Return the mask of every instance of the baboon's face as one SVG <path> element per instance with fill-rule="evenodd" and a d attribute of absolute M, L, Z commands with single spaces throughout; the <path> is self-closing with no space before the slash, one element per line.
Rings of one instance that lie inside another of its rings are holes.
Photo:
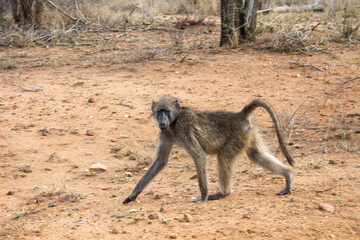
<path fill-rule="evenodd" d="M 152 105 L 152 111 L 154 116 L 158 123 L 159 128 L 162 130 L 167 130 L 172 122 L 178 117 L 178 113 L 180 109 L 180 106 L 177 100 L 165 98 L 161 98 L 158 102 L 153 102 Z"/>

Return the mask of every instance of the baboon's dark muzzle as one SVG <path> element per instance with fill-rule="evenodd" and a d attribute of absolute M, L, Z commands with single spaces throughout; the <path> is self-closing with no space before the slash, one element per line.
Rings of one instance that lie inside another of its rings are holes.
<path fill-rule="evenodd" d="M 158 123 L 159 127 L 161 130 L 165 130 L 169 127 L 169 123 L 170 123 L 168 118 L 166 114 L 165 113 L 161 113 L 158 119 Z"/>

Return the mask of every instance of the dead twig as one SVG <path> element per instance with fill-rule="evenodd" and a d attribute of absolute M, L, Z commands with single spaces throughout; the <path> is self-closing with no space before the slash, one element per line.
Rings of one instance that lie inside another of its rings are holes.
<path fill-rule="evenodd" d="M 287 60 L 290 64 L 290 65 L 294 65 L 299 67 L 312 68 L 320 71 L 325 72 L 325 69 L 318 67 L 312 64 L 298 63 L 297 61 L 293 61 Z"/>
<path fill-rule="evenodd" d="M 332 94 L 341 88 L 345 85 L 349 83 L 360 79 L 360 76 L 358 76 L 356 77 L 346 81 L 344 81 L 338 85 L 338 87 L 333 90 L 329 92 L 326 92 L 327 95 L 331 95 Z"/>
<path fill-rule="evenodd" d="M 12 86 L 18 87 L 20 89 L 25 92 L 38 92 L 42 89 L 34 87 L 25 85 L 25 84 L 18 85 L 14 83 L 12 82 L 14 81 L 7 80 L 6 82 Z"/>
<path fill-rule="evenodd" d="M 51 0 L 47 0 L 48 3 L 54 7 L 63 14 L 71 19 L 71 20 L 76 21 L 80 21 L 85 22 L 79 18 L 76 18 L 67 13 L 58 6 L 53 2 Z"/>
<path fill-rule="evenodd" d="M 132 0 L 128 0 L 134 7 L 135 8 L 137 9 L 143 14 L 144 18 L 148 18 L 149 17 L 149 13 L 148 15 L 143 8 L 138 4 L 134 3 Z M 132 9 L 131 14 L 133 11 Z"/>

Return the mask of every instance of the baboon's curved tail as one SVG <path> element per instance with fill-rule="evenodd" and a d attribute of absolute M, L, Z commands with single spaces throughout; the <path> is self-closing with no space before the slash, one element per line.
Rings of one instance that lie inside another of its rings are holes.
<path fill-rule="evenodd" d="M 249 104 L 244 107 L 239 114 L 246 118 L 258 107 L 263 107 L 270 115 L 274 124 L 279 144 L 282 152 L 291 166 L 293 166 L 294 162 L 293 159 L 288 152 L 283 140 L 280 129 L 280 124 L 275 111 L 268 103 L 264 101 L 259 99 L 255 99 Z"/>

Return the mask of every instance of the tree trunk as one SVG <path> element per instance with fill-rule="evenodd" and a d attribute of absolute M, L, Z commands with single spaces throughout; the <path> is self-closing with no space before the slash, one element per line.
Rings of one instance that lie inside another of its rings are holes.
<path fill-rule="evenodd" d="M 221 33 L 220 46 L 229 45 L 235 46 L 244 41 L 250 40 L 252 41 L 256 39 L 254 34 L 256 26 L 256 21 L 258 4 L 259 0 L 221 0 Z"/>
<path fill-rule="evenodd" d="M 43 8 L 43 0 L 12 0 L 12 15 L 15 22 L 16 23 L 20 25 L 27 25 L 32 24 L 36 26 L 38 26 L 40 23 L 41 18 L 40 18 Z"/>

